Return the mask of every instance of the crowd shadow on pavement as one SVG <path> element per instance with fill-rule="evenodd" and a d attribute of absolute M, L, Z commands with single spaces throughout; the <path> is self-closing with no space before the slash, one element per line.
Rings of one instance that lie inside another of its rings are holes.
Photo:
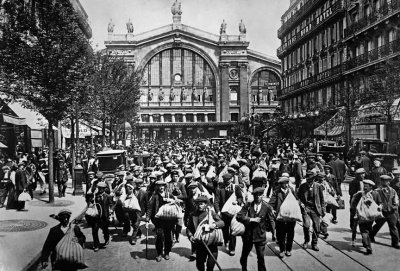
<path fill-rule="evenodd" d="M 144 249 L 141 251 L 132 251 L 130 252 L 131 258 L 136 259 L 140 259 L 155 260 L 157 253 L 155 248 L 148 248 L 147 251 L 147 259 L 146 256 L 146 249 Z"/>
<path fill-rule="evenodd" d="M 155 245 L 156 238 L 153 236 L 148 236 L 147 240 L 147 244 L 150 245 Z M 146 238 L 144 237 L 140 242 L 140 244 L 146 244 Z"/>
<path fill-rule="evenodd" d="M 360 247 L 358 243 L 354 247 L 350 245 L 351 241 L 351 237 L 344 237 L 344 240 L 346 240 L 346 242 L 342 241 L 327 240 L 328 244 L 332 245 L 333 246 L 343 252 L 347 251 L 348 252 L 357 252 L 363 254 L 364 254 L 363 250 L 362 249 L 362 244 Z"/>
<path fill-rule="evenodd" d="M 181 256 L 182 257 L 183 257 L 189 260 L 190 259 L 191 249 L 192 248 L 182 247 L 173 247 L 171 251 L 172 252 Z"/>

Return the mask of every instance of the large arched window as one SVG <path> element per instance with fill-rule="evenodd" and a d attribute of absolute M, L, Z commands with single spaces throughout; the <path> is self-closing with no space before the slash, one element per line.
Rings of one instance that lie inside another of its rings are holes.
<path fill-rule="evenodd" d="M 269 103 L 276 100 L 277 96 L 277 92 L 280 88 L 280 80 L 279 76 L 275 72 L 268 70 L 261 70 L 254 74 L 251 80 L 251 101 L 256 103 L 261 104 Z"/>
<path fill-rule="evenodd" d="M 210 103 L 215 104 L 215 98 L 216 88 L 215 77 L 209 64 L 197 53 L 187 49 L 181 49 L 171 48 L 160 52 L 153 56 L 146 65 L 144 69 L 141 102 L 158 103 L 162 102 L 173 103 L 191 104 L 198 103 Z"/>

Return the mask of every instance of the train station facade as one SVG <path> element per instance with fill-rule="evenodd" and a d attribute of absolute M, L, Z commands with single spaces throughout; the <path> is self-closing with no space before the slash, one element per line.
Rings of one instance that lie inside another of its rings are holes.
<path fill-rule="evenodd" d="M 108 27 L 108 38 L 104 43 L 109 54 L 116 55 L 124 58 L 130 65 L 143 71 L 143 81 L 141 89 L 140 108 L 137 119 L 133 128 L 136 137 L 153 139 L 191 137 L 209 137 L 229 135 L 231 128 L 239 121 L 250 114 L 266 115 L 274 113 L 278 105 L 276 96 L 281 84 L 279 60 L 249 49 L 249 42 L 246 38 L 246 29 L 244 23 L 240 22 L 238 35 L 227 35 L 226 30 L 226 23 L 222 22 L 219 36 L 181 23 L 182 11 L 173 7 L 172 12 L 173 23 L 147 32 L 135 34 L 130 20 L 127 24 L 127 33 L 121 34 L 114 33 L 114 26 L 111 21 Z"/>

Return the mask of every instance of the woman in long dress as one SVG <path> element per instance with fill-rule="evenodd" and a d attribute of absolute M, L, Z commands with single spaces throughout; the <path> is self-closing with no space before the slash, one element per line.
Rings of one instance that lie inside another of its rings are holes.
<path fill-rule="evenodd" d="M 16 167 L 14 164 L 12 167 L 11 165 L 10 178 L 10 186 L 7 201 L 6 209 L 17 209 L 17 195 L 15 189 L 15 181 Z"/>

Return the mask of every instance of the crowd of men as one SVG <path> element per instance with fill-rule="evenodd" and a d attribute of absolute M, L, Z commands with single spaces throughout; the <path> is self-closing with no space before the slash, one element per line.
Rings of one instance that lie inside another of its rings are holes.
<path fill-rule="evenodd" d="M 318 251 L 318 238 L 329 238 L 328 225 L 338 223 L 337 210 L 344 207 L 342 187 L 349 170 L 339 154 L 331 153 L 327 162 L 321 153 L 315 153 L 313 149 L 282 141 L 271 145 L 268 141 L 245 141 L 234 139 L 211 142 L 199 139 L 138 144 L 130 148 L 127 163 L 118 167 L 115 172 L 106 174 L 99 170 L 96 157 L 92 156 L 86 166 L 87 178 L 85 197 L 88 205 L 97 207 L 97 215 L 87 215 L 86 219 L 92 230 L 94 252 L 110 243 L 109 227 L 113 224 L 122 227 L 122 236 L 129 237 L 129 241 L 133 246 L 144 233 L 141 225 L 152 223 L 156 237 L 155 245 L 157 253 L 156 261 L 169 260 L 171 248 L 180 241 L 181 231 L 186 227 L 186 234 L 191 242 L 191 258 L 196 260 L 198 270 L 212 270 L 218 257 L 218 244 L 207 245 L 195 238 L 200 222 L 209 217 L 208 231 L 222 229 L 223 243 L 230 256 L 235 256 L 237 235 L 232 234 L 231 224 L 236 220 L 246 227 L 242 234 L 243 246 L 240 259 L 243 271 L 247 269 L 247 258 L 254 245 L 258 260 L 258 270 L 265 270 L 264 253 L 267 238 L 265 232 L 271 232 L 272 238 L 279 246 L 279 257 L 290 257 L 297 222 L 277 219 L 282 205 L 287 197 L 293 195 L 300 207 L 304 237 L 303 248 Z M 354 242 L 358 225 L 367 255 L 372 253 L 371 243 L 384 223 L 388 223 L 393 247 L 399 250 L 399 214 L 400 170 L 382 167 L 380 158 L 371 162 L 367 152 L 361 152 L 361 157 L 355 161 L 355 176 L 349 185 L 350 205 L 350 217 L 349 222 Z M 366 198 L 380 206 L 382 217 L 362 224 L 357 217 L 357 204 Z M 174 219 L 165 220 L 157 216 L 162 205 L 176 203 L 183 211 L 183 215 Z M 222 210 L 233 193 L 237 198 L 233 204 L 241 207 L 239 212 L 234 216 Z M 10 167 L 4 164 L 2 182 L 10 186 Z M 25 170 L 26 163 L 22 161 L 15 173 L 15 179 L 11 184 L 17 189 L 17 172 Z M 132 201 L 136 200 L 140 208 L 129 208 Z M 104 236 L 104 244 L 99 241 L 99 228 Z M 61 186 L 59 190 L 61 198 L 65 190 Z"/>

